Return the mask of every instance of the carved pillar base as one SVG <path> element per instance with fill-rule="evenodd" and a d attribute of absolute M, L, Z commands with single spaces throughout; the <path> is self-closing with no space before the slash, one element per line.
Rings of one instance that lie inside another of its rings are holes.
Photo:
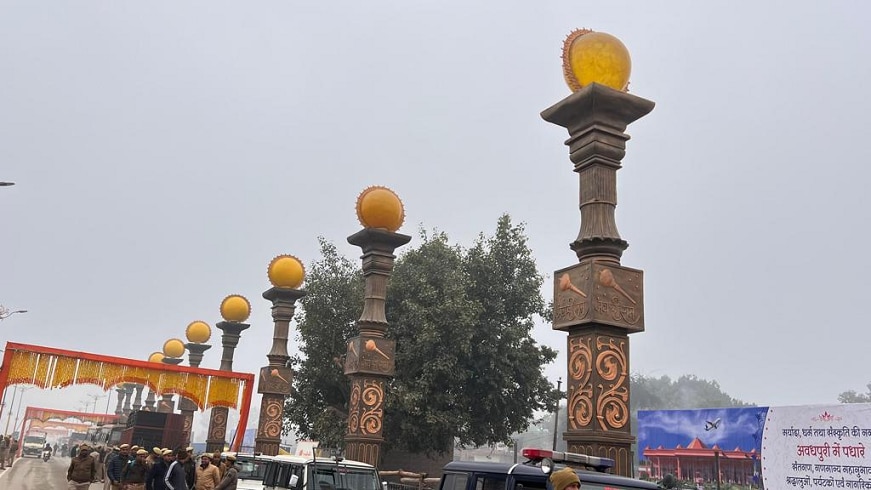
<path fill-rule="evenodd" d="M 380 462 L 380 449 L 383 442 L 383 417 L 385 378 L 381 377 L 363 376 L 351 374 L 351 391 L 349 403 L 348 431 L 345 437 L 345 454 L 348 459 L 364 462 L 377 467 Z M 390 364 L 392 374 L 392 362 Z"/>
<path fill-rule="evenodd" d="M 377 466 L 380 459 L 380 454 L 381 446 L 383 442 L 383 438 L 372 438 L 352 436 L 345 436 L 345 456 L 347 459 L 364 462 Z"/>
<path fill-rule="evenodd" d="M 284 404 L 285 396 L 281 394 L 274 394 L 264 393 L 262 399 L 257 435 L 255 439 L 255 452 L 259 452 L 266 455 L 277 455 L 281 438 L 280 438 L 283 426 Z"/>
<path fill-rule="evenodd" d="M 615 463 L 612 473 L 624 476 L 633 477 L 633 454 L 630 447 L 634 441 L 634 437 L 617 434 L 610 434 L 606 436 L 580 433 L 565 433 L 564 438 L 567 443 L 567 451 L 613 459 Z"/>
<path fill-rule="evenodd" d="M 206 440 L 206 451 L 211 453 L 224 451 L 226 442 L 225 442 L 228 413 L 228 408 L 224 407 L 213 407 L 211 410 L 208 436 Z"/>
<path fill-rule="evenodd" d="M 179 401 L 179 410 L 183 417 L 183 442 L 184 446 L 189 446 L 191 442 L 191 437 L 194 414 L 198 407 L 190 400 L 186 398 L 181 398 Z"/>
<path fill-rule="evenodd" d="M 567 389 L 567 432 L 563 435 L 570 452 L 581 452 L 589 455 L 609 457 L 615 460 L 614 474 L 633 476 L 633 470 L 630 447 L 635 438 L 630 434 L 629 389 L 629 338 L 625 332 L 611 326 L 588 326 L 571 329 L 568 338 L 569 367 Z"/>

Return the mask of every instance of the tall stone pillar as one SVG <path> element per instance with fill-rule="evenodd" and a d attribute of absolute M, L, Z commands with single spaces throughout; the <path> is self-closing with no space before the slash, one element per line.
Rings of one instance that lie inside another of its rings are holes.
<path fill-rule="evenodd" d="M 224 299 L 221 305 L 221 313 L 225 321 L 216 323 L 216 327 L 222 331 L 222 343 L 223 349 L 220 370 L 232 371 L 233 357 L 240 338 L 241 332 L 249 328 L 249 324 L 242 323 L 250 314 L 250 303 L 244 297 L 237 295 L 231 295 Z M 211 453 L 223 451 L 226 443 L 225 438 L 229 409 L 225 407 L 212 407 L 210 415 L 209 427 L 206 442 L 206 451 Z"/>
<path fill-rule="evenodd" d="M 580 181 L 581 228 L 577 238 L 570 245 L 580 263 L 554 272 L 554 305 L 553 328 L 568 332 L 567 432 L 563 434 L 569 451 L 615 459 L 615 474 L 631 476 L 633 472 L 631 445 L 635 438 L 630 434 L 629 389 L 629 333 L 644 331 L 642 271 L 622 266 L 620 259 L 628 244 L 618 233 L 615 218 L 617 199 L 616 173 L 620 168 L 629 135 L 624 133 L 627 125 L 651 112 L 654 102 L 592 82 L 541 113 L 546 121 L 567 128 L 570 136 L 566 143 Z"/>
<path fill-rule="evenodd" d="M 179 401 L 179 410 L 184 418 L 183 424 L 184 440 L 184 445 L 189 446 L 191 442 L 191 435 L 192 431 L 194 414 L 198 408 L 196 404 L 187 398 L 181 398 Z M 190 366 L 195 368 L 200 366 L 205 351 L 212 347 L 211 345 L 194 342 L 188 342 L 184 346 L 189 353 L 188 358 Z M 188 330 L 192 328 L 189 325 Z"/>
<path fill-rule="evenodd" d="M 132 403 L 132 407 L 133 411 L 137 411 L 141 409 L 143 405 L 142 404 L 142 393 L 145 387 L 144 385 L 138 384 L 134 385 L 135 392 L 135 396 Z"/>
<path fill-rule="evenodd" d="M 364 305 L 360 319 L 356 323 L 359 335 L 348 342 L 344 371 L 350 380 L 350 399 L 345 454 L 348 459 L 361 461 L 377 466 L 381 456 L 381 446 L 383 442 L 383 425 L 385 386 L 395 371 L 395 341 L 385 338 L 388 325 L 385 309 L 388 281 L 393 269 L 395 258 L 393 254 L 395 249 L 409 242 L 411 237 L 381 228 L 366 228 L 348 237 L 348 242 L 363 249 L 362 268 L 365 282 Z"/>
<path fill-rule="evenodd" d="M 262 394 L 261 409 L 255 441 L 255 451 L 267 455 L 278 455 L 283 425 L 285 399 L 291 394 L 292 370 L 286 365 L 290 357 L 287 350 L 290 325 L 295 311 L 295 302 L 305 295 L 305 291 L 294 289 L 302 283 L 304 272 L 302 265 L 295 257 L 285 255 L 274 258 L 269 268 L 269 278 L 274 287 L 264 292 L 263 297 L 272 303 L 272 316 L 274 323 L 274 330 L 272 347 L 267 356 L 269 364 L 260 370 L 258 393 Z"/>
<path fill-rule="evenodd" d="M 114 411 L 115 415 L 122 416 L 124 415 L 123 406 L 124 399 L 126 395 L 126 389 L 124 384 L 116 385 L 115 389 L 117 396 L 117 402 L 116 407 Z"/>

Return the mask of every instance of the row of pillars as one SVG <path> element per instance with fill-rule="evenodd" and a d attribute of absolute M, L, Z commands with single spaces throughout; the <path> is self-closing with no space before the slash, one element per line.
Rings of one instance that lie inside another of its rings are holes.
<path fill-rule="evenodd" d="M 616 459 L 615 474 L 632 475 L 632 464 L 629 407 L 629 333 L 644 331 L 642 271 L 623 267 L 619 260 L 629 244 L 618 235 L 615 217 L 617 198 L 616 175 L 625 154 L 626 126 L 651 111 L 654 104 L 650 101 L 594 83 L 576 92 L 542 113 L 542 118 L 569 130 L 570 158 L 580 178 L 581 229 L 576 240 L 569 244 L 579 263 L 554 273 L 554 329 L 568 332 L 567 432 L 563 436 L 572 451 Z M 348 343 L 344 371 L 349 379 L 351 390 L 345 452 L 347 458 L 377 465 L 381 456 L 385 386 L 394 373 L 395 342 L 386 338 L 388 323 L 385 312 L 387 285 L 395 261 L 395 249 L 409 242 L 411 237 L 381 228 L 365 228 L 347 239 L 363 250 L 362 267 L 365 280 L 365 300 L 362 314 L 357 323 L 358 335 Z M 268 364 L 261 370 L 258 391 L 263 396 L 254 451 L 277 455 L 283 424 L 284 403 L 290 391 L 292 373 L 288 365 L 287 340 L 296 301 L 306 294 L 301 290 L 273 287 L 262 294 L 271 303 L 274 326 L 273 344 L 267 356 Z M 221 322 L 223 353 L 220 370 L 232 370 L 233 352 L 247 323 Z M 227 419 L 227 408 L 212 408 L 207 443 L 209 452 L 223 450 Z M 191 352 L 191 366 L 198 366 L 203 354 Z M 182 412 L 193 411 L 182 402 Z"/>

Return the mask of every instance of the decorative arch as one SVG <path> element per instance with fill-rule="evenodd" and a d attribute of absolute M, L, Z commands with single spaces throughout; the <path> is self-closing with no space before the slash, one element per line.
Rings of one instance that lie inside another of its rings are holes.
<path fill-rule="evenodd" d="M 241 445 L 248 419 L 253 392 L 254 375 L 250 373 L 241 373 L 158 363 L 19 343 L 7 342 L 0 371 L 0 403 L 3 399 L 2 393 L 8 385 L 31 384 L 44 389 L 57 389 L 78 384 L 93 384 L 106 391 L 121 383 L 136 383 L 146 385 L 158 395 L 176 394 L 191 400 L 201 411 L 216 406 L 239 409 L 240 417 L 235 438 L 231 445 L 235 452 Z M 240 392 L 242 397 L 240 405 L 239 400 Z"/>
<path fill-rule="evenodd" d="M 23 417 L 19 439 L 24 440 L 21 438 L 33 429 L 40 429 L 44 430 L 47 427 L 56 427 L 60 426 L 75 430 L 84 428 L 86 430 L 94 425 L 102 423 L 118 423 L 120 416 L 113 414 L 103 414 L 69 411 L 28 406 Z M 82 421 L 80 423 L 62 422 L 62 421 L 72 418 Z M 23 444 L 19 444 L 17 457 L 21 456 L 23 449 Z"/>

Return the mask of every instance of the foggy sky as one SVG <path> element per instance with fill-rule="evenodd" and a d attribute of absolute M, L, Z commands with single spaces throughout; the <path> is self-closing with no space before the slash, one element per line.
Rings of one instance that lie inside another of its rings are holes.
<path fill-rule="evenodd" d="M 865 2 L 600 2 L 558 1 L 113 2 L 3 1 L 0 9 L 0 179 L 18 183 L 0 190 L 0 305 L 30 310 L 0 323 L 0 342 L 13 341 L 143 359 L 198 318 L 214 325 L 221 299 L 232 292 L 245 295 L 253 302 L 252 328 L 242 334 L 234 368 L 251 373 L 266 363 L 272 332 L 265 270 L 273 256 L 288 252 L 308 263 L 317 258 L 317 236 L 324 236 L 352 258 L 360 254 L 344 240 L 360 228 L 353 209 L 357 194 L 369 185 L 389 185 L 404 199 L 407 219 L 402 231 L 416 237 L 419 227 L 446 231 L 455 242 L 469 246 L 480 231 L 491 233 L 501 213 L 525 224 L 550 300 L 550 272 L 577 262 L 568 245 L 578 233 L 577 178 L 568 159 L 565 130 L 542 121 L 538 113 L 570 94 L 559 66 L 562 39 L 574 28 L 585 27 L 618 35 L 633 56 L 631 93 L 657 102 L 652 113 L 632 125 L 619 183 L 618 227 L 630 245 L 622 264 L 645 271 L 646 332 L 631 335 L 631 371 L 653 376 L 691 374 L 718 381 L 729 395 L 761 405 L 834 403 L 840 391 L 863 388 L 871 379 L 867 366 L 866 283 L 871 267 L 868 253 L 869 99 L 864 89 L 871 77 L 869 7 Z M 535 339 L 560 351 L 560 359 L 546 370 L 550 379 L 565 378 L 565 334 L 540 325 Z M 77 410 L 83 395 L 29 391 L 28 403 Z M 202 367 L 218 368 L 220 351 L 217 329 Z"/>

